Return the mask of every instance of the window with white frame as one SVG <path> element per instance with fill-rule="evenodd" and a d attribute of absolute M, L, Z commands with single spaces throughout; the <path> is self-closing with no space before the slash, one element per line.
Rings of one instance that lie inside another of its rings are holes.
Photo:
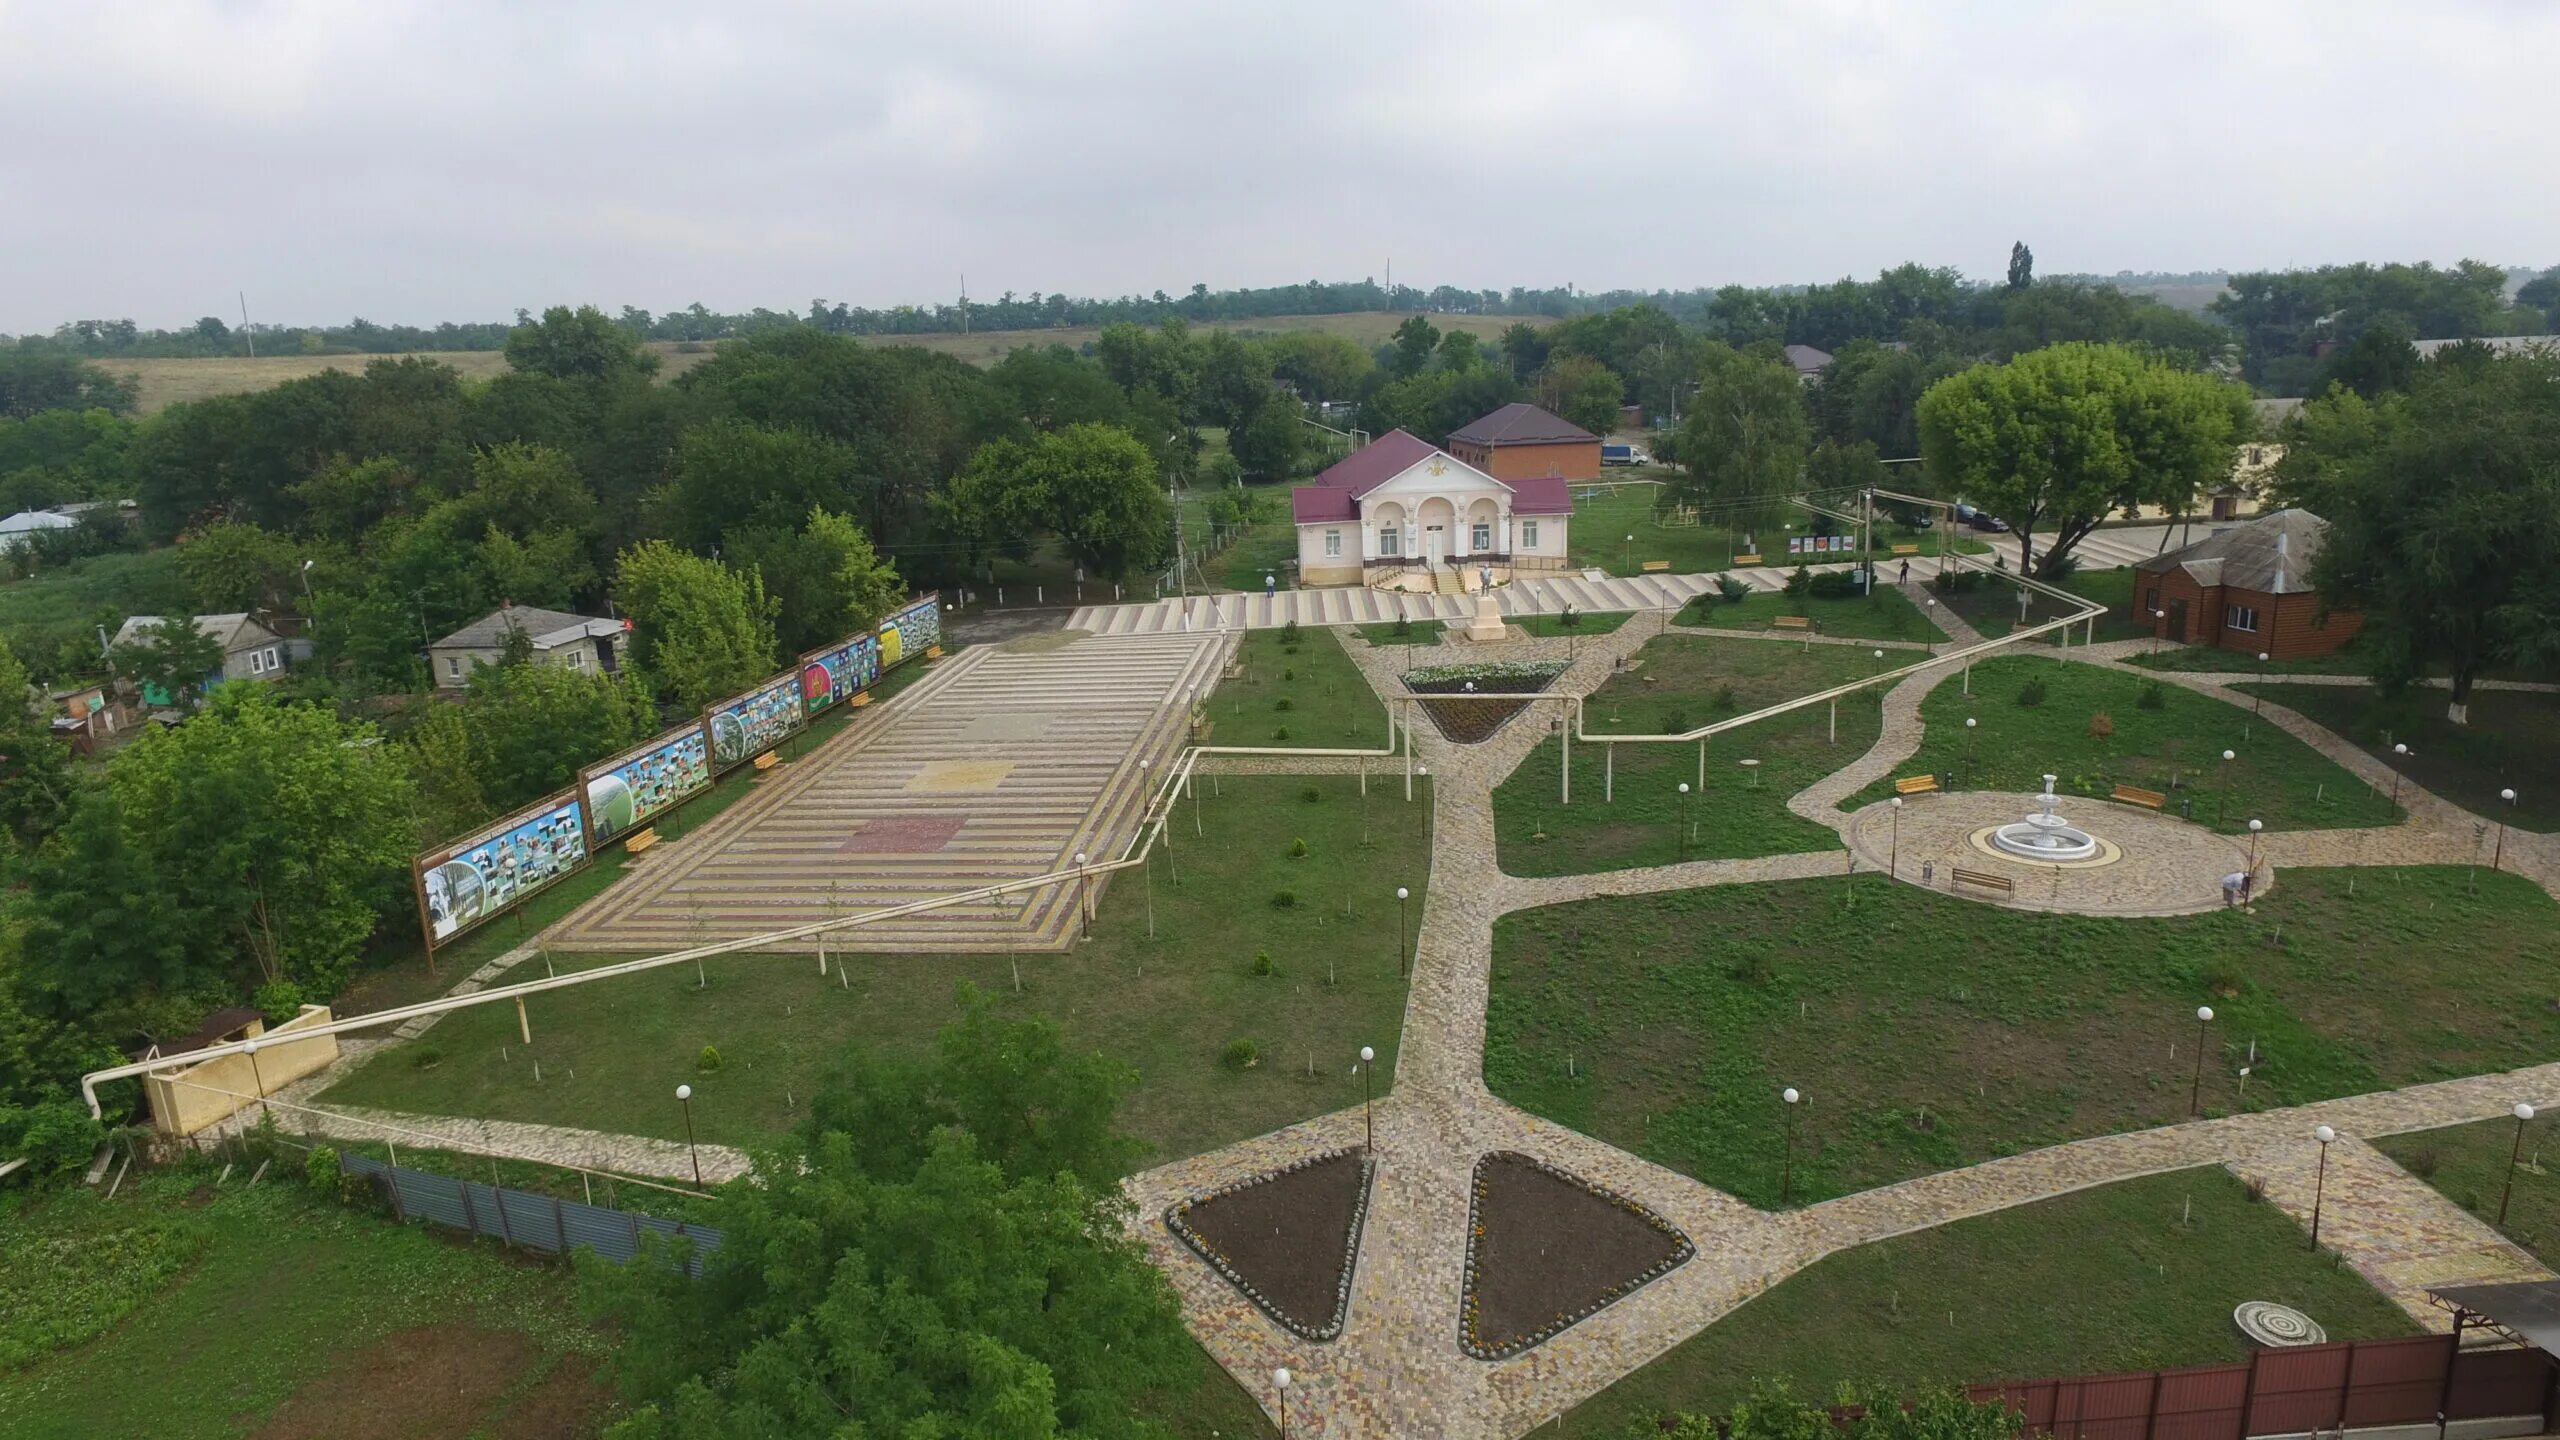
<path fill-rule="evenodd" d="M 1532 520 L 1524 520 L 1519 522 L 1522 550 L 1536 550 L 1539 543 L 1539 522 Z"/>
<path fill-rule="evenodd" d="M 1470 549 L 1477 552 L 1489 551 L 1493 548 L 1492 539 L 1492 526 L 1490 522 L 1478 521 L 1471 526 Z"/>
<path fill-rule="evenodd" d="M 459 679 L 464 671 L 461 657 L 455 656 L 449 656 L 447 661 L 449 678 Z"/>
<path fill-rule="evenodd" d="M 254 675 L 263 673 L 266 667 L 263 652 L 252 651 L 248 656 L 250 674 Z"/>
<path fill-rule="evenodd" d="M 1381 557 L 1396 558 L 1401 557 L 1401 538 L 1399 528 L 1392 526 L 1386 526 L 1379 529 L 1378 552 Z"/>
<path fill-rule="evenodd" d="M 1329 558 L 1338 558 L 1343 554 L 1342 532 L 1338 529 L 1327 529 L 1324 533 L 1324 555 Z"/>
<path fill-rule="evenodd" d="M 2226 628 L 2246 632 L 2255 632 L 2258 628 L 2258 612 L 2251 606 L 2230 605 L 2226 610 Z"/>
<path fill-rule="evenodd" d="M 264 652 L 268 670 L 282 669 L 280 653 L 277 647 L 270 647 Z"/>

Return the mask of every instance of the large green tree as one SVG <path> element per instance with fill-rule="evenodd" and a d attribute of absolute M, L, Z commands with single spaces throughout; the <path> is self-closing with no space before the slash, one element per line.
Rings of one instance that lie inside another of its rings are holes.
<path fill-rule="evenodd" d="M 1582 355 L 1569 355 L 1552 361 L 1540 375 L 1536 389 L 1540 404 L 1559 417 L 1594 434 L 1606 437 L 1617 430 L 1626 392 L 1621 377 L 1599 361 Z"/>
<path fill-rule="evenodd" d="M 2325 605 L 2361 611 L 2377 682 L 2395 689 L 2440 666 L 2450 674 L 2449 719 L 2463 724 L 2478 675 L 2501 664 L 2560 665 L 2560 608 L 2549 581 L 2549 556 L 2560 552 L 2560 360 L 2543 353 L 2495 357 L 2476 347 L 2454 347 L 2420 367 L 2409 389 L 2371 402 L 2343 389 L 2306 406 L 2276 473 L 2281 494 L 2330 521 L 2313 573 Z"/>
<path fill-rule="evenodd" d="M 1776 523 L 1783 497 L 1799 488 L 1811 433 L 1802 380 L 1782 361 L 1716 344 L 1704 350 L 1701 387 L 1691 402 L 1680 433 L 1678 453 L 1685 473 L 1673 490 L 1688 503 L 1712 506 L 1736 523 L 1763 529 Z"/>
<path fill-rule="evenodd" d="M 656 707 L 633 668 L 615 677 L 525 658 L 474 669 L 460 704 L 436 705 L 410 734 L 407 751 L 435 826 L 421 843 L 447 839 L 466 826 L 529 803 L 574 783 L 578 770 L 658 730 Z"/>
<path fill-rule="evenodd" d="M 2058 573 L 2074 545 L 2112 511 L 2146 503 L 2179 515 L 2192 510 L 2199 487 L 2230 473 L 2237 443 L 2250 425 L 2248 397 L 2239 387 L 2174 366 L 2143 349 L 2117 345 L 2067 344 L 2029 352 L 2005 364 L 1978 366 L 1937 383 L 1921 400 L 1918 415 L 1922 453 L 1937 493 L 1971 501 L 2008 522 L 2015 532 L 2020 570 Z"/>
<path fill-rule="evenodd" d="M 691 710 L 744 690 L 771 676 L 777 661 L 772 605 L 759 576 L 751 570 L 743 574 L 716 561 L 653 539 L 630 548 L 618 558 L 615 590 L 633 623 L 636 660 L 669 698 Z"/>
<path fill-rule="evenodd" d="M 735 567 L 756 570 L 774 603 L 776 634 L 784 653 L 796 655 L 870 628 L 904 598 L 907 591 L 895 565 L 880 556 L 868 537 L 850 517 L 820 508 L 813 508 L 805 525 L 795 531 L 763 526 L 732 532 L 724 557 Z"/>
<path fill-rule="evenodd" d="M 982 447 L 937 504 L 945 527 L 976 557 L 991 553 L 1022 554 L 1041 530 L 1053 535 L 1087 572 L 1109 580 L 1162 563 L 1171 554 L 1171 507 L 1159 484 L 1154 456 L 1125 429 L 1083 423 L 1025 441 L 996 441 Z"/>
<path fill-rule="evenodd" d="M 95 364 L 70 355 L 14 347 L 0 349 L 0 418 L 22 420 L 48 410 L 88 411 L 96 408 L 119 414 L 132 411 L 136 391 L 129 381 L 116 378 Z"/>
<path fill-rule="evenodd" d="M 553 306 L 537 320 L 520 325 L 507 339 L 504 352 L 512 368 L 562 379 L 595 381 L 654 374 L 660 361 L 627 330 L 592 306 Z"/>
<path fill-rule="evenodd" d="M 1170 1287 L 1127 1231 L 1128 1208 L 1115 1187 L 1133 1151 L 1110 1127 L 1112 1108 L 1131 1080 L 1124 1067 L 1063 1052 L 1052 1021 L 995 1022 L 975 996 L 963 996 L 968 1013 L 944 1034 L 936 1061 L 924 1067 L 896 1067 L 860 1056 L 818 1096 L 793 1143 L 759 1159 L 753 1181 L 724 1187 L 707 1220 L 725 1233 L 697 1280 L 672 1265 L 591 1266 L 584 1272 L 596 1306 L 619 1325 L 618 1377 L 635 1410 L 612 1430 L 614 1440 L 757 1440 L 790 1435 L 1155 1438 L 1171 1432 L 1135 1413 L 1140 1396 L 1195 1382 L 1200 1360 Z"/>

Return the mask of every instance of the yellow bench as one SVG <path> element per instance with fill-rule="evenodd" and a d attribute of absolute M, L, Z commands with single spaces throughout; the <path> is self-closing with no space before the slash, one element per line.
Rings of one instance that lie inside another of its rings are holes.
<path fill-rule="evenodd" d="M 1924 774 L 1896 779 L 1895 788 L 1898 795 L 1915 795 L 1939 792 L 1940 788 L 1937 778 L 1934 774 Z"/>
<path fill-rule="evenodd" d="M 1739 554 L 1734 557 L 1734 564 L 1739 565 L 1758 565 L 1763 563 L 1763 557 L 1755 552 L 1750 554 Z"/>
<path fill-rule="evenodd" d="M 626 852 L 634 855 L 642 853 L 658 842 L 659 837 L 653 826 L 641 830 L 630 836 L 625 843 Z"/>
<path fill-rule="evenodd" d="M 1988 890 L 1995 890 L 2004 894 L 2014 894 L 2014 881 L 2007 877 L 1996 874 L 1959 868 L 1952 869 L 1950 889 L 1956 885 L 1969 884 Z"/>
<path fill-rule="evenodd" d="M 778 752 L 768 750 L 760 755 L 752 762 L 754 768 L 760 771 L 768 771 L 780 762 Z"/>
<path fill-rule="evenodd" d="M 2166 797 L 2164 793 L 2120 784 L 2113 788 L 2110 799 L 2117 802 L 2131 804 L 2158 811 L 2164 808 Z"/>
<path fill-rule="evenodd" d="M 1673 563 L 1667 560 L 1653 560 L 1641 563 L 1641 571 L 1645 573 L 1658 573 L 1670 571 Z"/>
<path fill-rule="evenodd" d="M 1916 544 L 1898 544 L 1891 547 L 1890 553 L 1895 556 L 1904 556 L 1921 554 L 1921 547 Z"/>
<path fill-rule="evenodd" d="M 1810 617 L 1799 615 L 1781 615 L 1771 620 L 1771 628 L 1792 631 L 1817 629 L 1818 627 Z"/>

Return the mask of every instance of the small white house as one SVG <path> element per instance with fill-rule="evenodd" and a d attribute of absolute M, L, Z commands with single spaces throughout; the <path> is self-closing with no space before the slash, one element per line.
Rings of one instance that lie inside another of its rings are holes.
<path fill-rule="evenodd" d="M 1492 569 L 1498 582 L 1519 571 L 1565 568 L 1571 499 L 1567 481 L 1554 476 L 1503 482 L 1399 429 L 1356 451 L 1292 493 L 1301 582 L 1310 586 L 1364 583 L 1394 588 L 1474 590 L 1480 570 Z"/>
<path fill-rule="evenodd" d="M 74 529 L 78 522 L 73 517 L 51 511 L 31 511 L 19 512 L 0 519 L 0 551 L 13 551 L 33 542 L 33 537 L 40 532 Z"/>

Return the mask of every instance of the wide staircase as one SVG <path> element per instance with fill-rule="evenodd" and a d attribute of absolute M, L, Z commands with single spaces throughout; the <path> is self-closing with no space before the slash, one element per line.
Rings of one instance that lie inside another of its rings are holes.
<path fill-rule="evenodd" d="M 1432 570 L 1433 594 L 1462 597 L 1470 593 L 1458 561 L 1450 561 Z"/>

